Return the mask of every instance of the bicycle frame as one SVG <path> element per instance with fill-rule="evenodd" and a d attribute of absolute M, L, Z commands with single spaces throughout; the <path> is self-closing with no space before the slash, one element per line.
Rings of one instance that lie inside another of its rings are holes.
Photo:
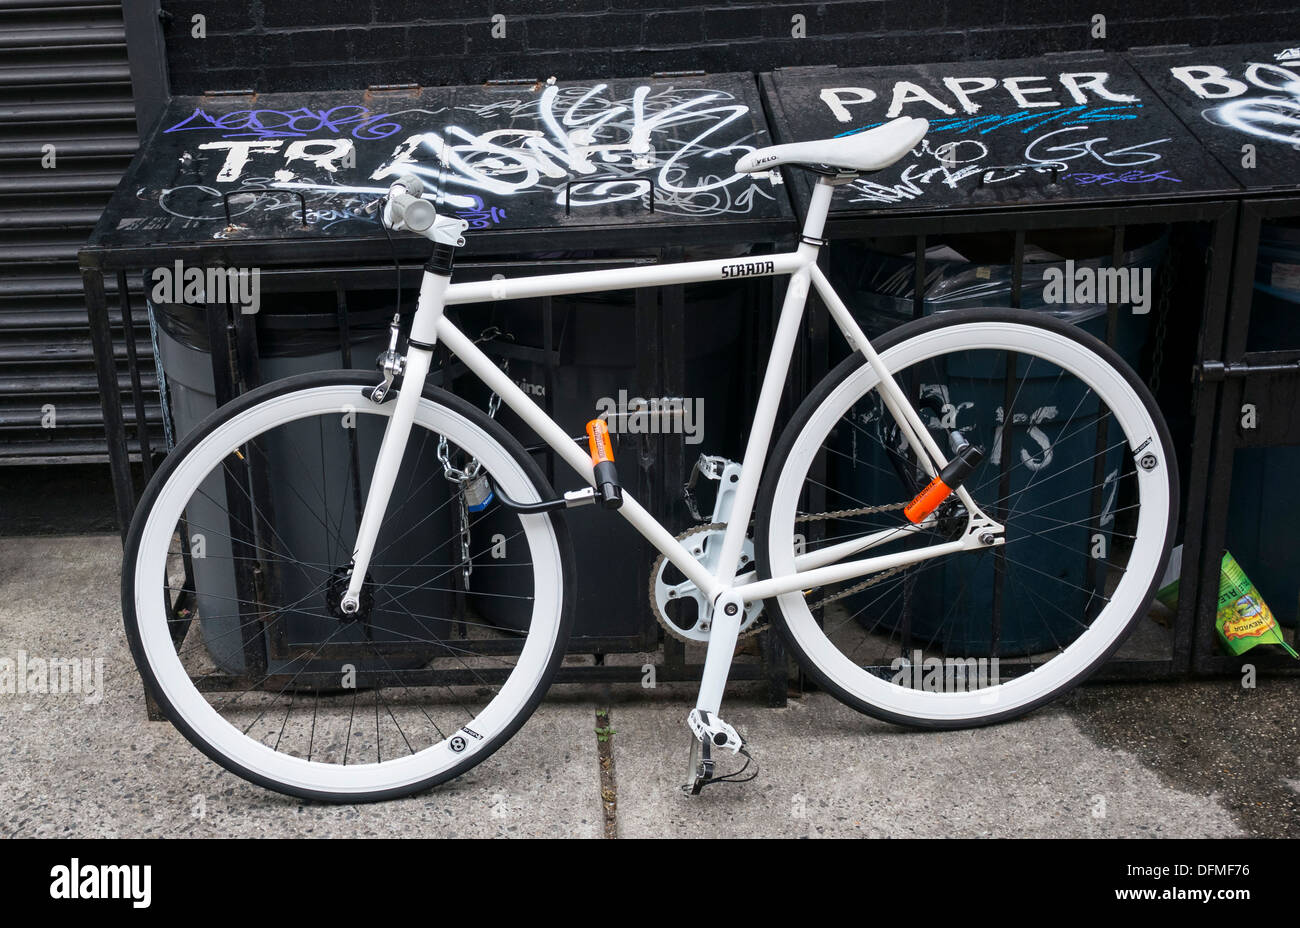
<path fill-rule="evenodd" d="M 752 573 L 736 578 L 743 542 L 751 520 L 784 386 L 810 289 L 814 288 L 852 349 L 860 351 L 879 377 L 879 394 L 922 467 L 933 477 L 948 460 L 816 262 L 835 179 L 824 176 L 814 188 L 799 247 L 793 251 L 758 257 L 696 261 L 629 269 L 623 268 L 470 283 L 451 283 L 448 276 L 425 271 L 410 333 L 403 383 L 384 435 L 359 529 L 348 597 L 358 597 L 431 364 L 433 345 L 439 340 L 588 483 L 593 484 L 592 462 L 570 437 L 444 314 L 445 307 L 463 304 L 787 274 L 790 280 L 781 310 L 743 459 L 740 479 L 715 572 L 711 574 L 624 489 L 621 515 L 715 604 L 698 706 L 716 714 L 746 603 L 837 582 L 982 546 L 968 529 L 959 540 L 873 557 L 845 560 L 920 527 L 908 523 L 797 556 L 794 574 L 760 580 Z M 963 487 L 954 491 L 979 527 L 1000 536 L 1003 527 L 982 513 Z"/>

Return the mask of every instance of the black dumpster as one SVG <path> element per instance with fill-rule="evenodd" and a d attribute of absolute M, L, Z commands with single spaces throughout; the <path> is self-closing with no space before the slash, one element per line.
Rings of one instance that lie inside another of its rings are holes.
<path fill-rule="evenodd" d="M 1210 282 L 1225 279 L 1228 255 L 1215 252 L 1212 279 L 1201 252 L 1181 249 L 1204 235 L 1230 236 L 1231 205 L 1204 201 L 1233 194 L 1240 187 L 1212 155 L 1202 148 L 1126 60 L 1115 54 L 1078 54 L 1029 60 L 927 64 L 877 68 L 794 68 L 762 76 L 774 133 L 782 141 L 851 135 L 904 115 L 930 121 L 928 137 L 893 166 L 836 188 L 827 225 L 829 275 L 871 334 L 879 335 L 910 318 L 972 306 L 1008 306 L 1045 311 L 1080 324 L 1128 356 L 1158 394 L 1178 385 L 1173 409 L 1198 408 L 1199 443 L 1209 442 L 1213 399 L 1186 393 L 1193 346 L 1165 333 L 1187 330 L 1187 309 L 1173 309 L 1175 288 L 1191 279 L 1196 318 L 1223 311 L 1224 293 Z M 1148 266 L 1158 297 L 1145 313 L 1114 301 L 1085 306 L 1044 299 L 1044 272 L 1068 258 L 1075 267 Z M 1115 674 L 1148 674 L 1188 665 L 1186 635 L 1143 632 L 1140 651 L 1111 662 Z M 914 583 L 907 621 L 919 623 L 963 581 L 961 565 L 953 565 L 935 583 Z M 997 654 L 1008 657 L 1036 651 L 1051 643 L 1019 627 L 1017 616 L 1002 608 Z M 964 628 L 958 617 L 948 640 L 934 643 L 950 655 L 981 655 L 990 652 L 990 632 Z M 1094 589 L 1080 557 L 1066 567 L 1044 550 L 1038 569 L 1073 582 L 1085 598 Z M 1104 493 L 1083 493 L 1068 521 L 1098 526 L 1110 502 Z M 1013 441 L 1026 447 L 1054 442 L 1050 421 L 1013 423 Z M 813 181 L 802 172 L 787 172 L 797 210 L 806 210 Z M 930 630 L 918 623 L 896 637 L 901 649 L 933 639 Z M 824 369 L 840 357 L 832 336 L 812 350 Z M 844 464 L 830 456 L 827 484 L 880 477 L 834 474 Z M 979 371 L 948 371 L 947 376 L 976 390 Z M 1167 253 L 1184 260 L 1171 275 L 1161 273 Z M 894 493 L 853 494 L 877 502 L 893 502 Z M 1043 409 L 1070 398 L 1043 396 Z M 983 397 L 988 408 L 1001 409 L 1002 398 Z M 1072 622 L 1066 603 L 1059 621 Z M 1096 442 L 1086 429 L 1077 439 Z"/>
<path fill-rule="evenodd" d="M 559 82 L 319 93 L 172 98 L 82 254 L 92 315 L 103 310 L 98 275 L 183 262 L 204 267 L 260 267 L 266 292 L 259 313 L 159 302 L 154 313 L 173 431 L 182 434 L 205 409 L 293 370 L 373 364 L 401 268 L 402 314 L 408 320 L 428 242 L 405 234 L 388 239 L 362 208 L 403 172 L 421 175 L 441 211 L 467 220 L 470 228 L 454 274 L 455 281 L 578 270 L 770 249 L 792 235 L 792 212 L 779 178 L 739 176 L 730 169 L 741 153 L 770 142 L 752 75 L 713 75 L 581 83 Z M 754 322 L 764 326 L 772 295 L 770 281 L 739 287 L 674 288 L 453 308 L 452 317 L 575 436 L 604 408 L 644 400 L 685 399 L 705 412 L 692 434 L 614 428 L 622 478 L 648 509 L 670 524 L 679 518 L 684 465 L 701 451 L 737 455 L 740 442 L 739 399 L 752 383 Z M 649 547 L 619 518 L 586 510 L 570 515 L 581 591 L 573 649 L 593 653 L 652 650 L 659 640 L 645 593 L 651 559 Z M 434 381 L 492 409 L 492 399 L 447 358 L 438 358 Z M 452 608 L 490 609 L 489 571 L 471 571 Z M 123 453 L 112 456 L 124 521 L 133 498 Z M 536 456 L 563 490 L 575 479 L 542 448 Z M 639 664 L 623 675 L 639 680 Z M 497 414 L 514 429 L 508 409 Z"/>
<path fill-rule="evenodd" d="M 1018 580 L 1030 595 L 1060 607 L 1059 621 L 1049 626 L 1038 616 L 1010 615 L 1000 634 L 1001 655 L 1033 653 L 1050 649 L 1060 628 L 1085 609 L 1091 596 L 1104 594 L 1099 580 L 1090 580 L 1087 564 L 1059 545 L 1041 545 L 1020 551 L 1017 558 L 1028 574 Z M 838 290 L 870 335 L 881 333 L 912 317 L 915 306 L 914 255 L 895 255 L 845 244 L 832 250 L 832 269 L 847 268 L 837 278 L 857 277 Z M 1050 447 L 1061 460 L 1088 460 L 1094 453 L 1095 432 L 1079 425 L 1096 412 L 1082 395 L 1067 395 L 1053 384 L 1055 377 L 1046 373 L 1020 387 L 1017 404 L 1032 412 L 1013 418 L 1010 446 L 1033 454 Z M 963 260 L 962 248 L 978 255 L 987 244 L 958 237 L 930 250 L 922 307 L 923 315 L 1011 305 L 1015 269 L 1011 265 Z M 992 578 L 966 558 L 943 566 L 935 582 L 916 585 L 911 632 L 924 640 L 935 636 L 944 617 L 944 650 L 958 655 L 987 656 L 991 648 L 990 630 L 952 620 L 944 606 L 965 591 L 976 598 L 992 596 Z M 1063 272 L 1065 256 L 1028 242 L 1037 260 L 1025 262 L 1020 273 L 1020 305 L 1073 323 L 1103 340 L 1107 337 L 1107 306 L 1045 299 L 1049 270 Z M 1005 399 L 988 370 L 978 367 L 948 370 L 946 403 L 978 410 L 1000 408 Z M 839 473 L 833 485 L 860 500 L 885 500 L 897 497 L 901 489 L 893 476 L 871 468 L 855 467 Z M 1120 304 L 1113 345 L 1131 365 L 1140 366 L 1150 326 L 1145 314 L 1136 314 L 1131 304 Z M 1095 254 L 1097 239 L 1108 239 L 1103 230 L 1075 230 L 1073 235 L 1054 237 L 1053 247 L 1068 254 L 1069 267 L 1110 267 L 1110 256 Z M 1010 488 L 1022 510 L 1034 511 L 1056 500 L 1059 477 L 1050 485 L 1037 472 L 1025 468 L 1014 475 Z M 1145 243 L 1126 251 L 1118 264 L 1123 268 L 1160 268 L 1167 257 L 1167 234 L 1146 229 Z M 1053 518 L 1078 525 L 1078 545 L 1085 545 L 1094 503 L 1085 493 L 1055 504 Z M 1104 499 L 1112 499 L 1124 451 L 1116 446 L 1103 457 Z M 865 591 L 845 599 L 849 609 L 871 617 L 872 591 Z M 853 461 L 851 445 L 857 436 L 845 433 L 835 461 Z M 1070 410 L 1071 423 L 1063 423 L 1047 410 Z M 1114 543 L 1109 530 L 1101 530 L 1107 546 Z M 1087 486 L 1087 475 L 1080 475 L 1081 488 Z M 1022 359 L 1020 376 L 1029 372 Z"/>
<path fill-rule="evenodd" d="M 1300 504 L 1292 476 L 1300 462 L 1300 432 L 1294 412 L 1300 393 L 1300 337 L 1296 311 L 1300 303 L 1300 146 L 1300 37 L 1292 35 L 1270 43 L 1170 50 L 1132 56 L 1136 67 L 1204 148 L 1214 154 L 1245 191 L 1236 241 L 1232 291 L 1226 329 L 1206 333 L 1206 349 L 1196 374 L 1218 397 L 1220 412 L 1209 470 L 1211 486 L 1202 547 L 1191 568 L 1199 571 L 1193 667 L 1203 671 L 1237 670 L 1244 662 L 1261 667 L 1295 665 L 1279 648 L 1258 648 L 1236 657 L 1224 652 L 1214 627 L 1223 555 L 1230 552 L 1280 623 L 1294 627 L 1300 607 L 1300 560 L 1294 540 Z"/>

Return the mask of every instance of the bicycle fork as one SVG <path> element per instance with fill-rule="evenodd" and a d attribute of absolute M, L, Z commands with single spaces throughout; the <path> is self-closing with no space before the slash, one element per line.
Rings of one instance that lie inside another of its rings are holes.
<path fill-rule="evenodd" d="M 382 439 L 360 523 L 353 553 L 348 587 L 340 602 L 340 609 L 347 615 L 354 615 L 360 608 L 361 592 L 382 523 L 387 510 L 432 361 L 437 319 L 443 310 L 445 292 L 449 282 L 449 275 L 425 269 L 402 370 L 403 382 Z M 387 392 L 373 396 L 372 401 L 382 402 Z"/>

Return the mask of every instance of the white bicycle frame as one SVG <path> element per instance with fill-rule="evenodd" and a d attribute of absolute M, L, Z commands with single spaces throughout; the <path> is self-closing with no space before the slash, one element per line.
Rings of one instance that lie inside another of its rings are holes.
<path fill-rule="evenodd" d="M 710 599 L 714 606 L 709 641 L 697 707 L 717 714 L 746 604 L 988 545 L 975 536 L 991 534 L 1001 543 L 1003 527 L 985 515 L 961 486 L 955 492 L 969 515 L 968 528 L 958 540 L 872 557 L 844 560 L 927 525 L 907 523 L 799 555 L 793 574 L 761 580 L 752 573 L 736 577 L 744 539 L 751 519 L 790 362 L 811 284 L 852 348 L 861 352 L 879 377 L 878 392 L 923 469 L 933 477 L 948 461 L 816 261 L 835 182 L 823 176 L 813 191 L 800 245 L 795 251 L 756 257 L 695 261 L 638 268 L 623 268 L 470 283 L 451 283 L 448 276 L 425 272 L 410 333 L 402 386 L 385 431 L 359 529 L 347 599 L 359 596 L 431 363 L 431 346 L 439 340 L 589 484 L 594 485 L 592 462 L 567 433 L 530 398 L 443 313 L 447 306 L 485 302 L 733 279 L 741 277 L 789 275 L 790 280 L 780 314 L 743 459 L 732 511 L 714 573 L 709 573 L 680 542 L 624 489 L 620 514 Z"/>

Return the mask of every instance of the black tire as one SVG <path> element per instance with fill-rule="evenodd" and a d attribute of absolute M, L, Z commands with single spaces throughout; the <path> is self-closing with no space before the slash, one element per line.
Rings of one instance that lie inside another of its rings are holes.
<path fill-rule="evenodd" d="M 394 789 L 358 794 L 339 794 L 289 787 L 250 771 L 216 751 L 183 720 L 157 682 L 143 650 L 134 614 L 134 566 L 147 516 L 168 477 L 199 442 L 227 420 L 271 398 L 314 387 L 356 385 L 359 404 L 362 390 L 374 387 L 375 376 L 355 369 L 306 373 L 286 378 L 252 390 L 213 412 L 180 441 L 153 476 L 137 504 L 125 545 L 122 573 L 122 604 L 124 624 L 132 655 L 147 690 L 166 718 L 201 752 L 232 773 L 265 788 L 304 799 L 333 803 L 359 804 L 393 799 L 416 794 L 454 778 L 491 756 L 519 730 L 543 700 L 564 657 L 573 622 L 573 549 L 562 512 L 548 513 L 558 541 L 563 569 L 562 605 L 557 642 L 539 686 L 516 718 L 466 761 L 425 780 Z M 518 462 L 535 485 L 540 498 L 547 499 L 556 495 L 538 464 L 512 435 L 476 406 L 435 386 L 425 385 L 423 397 L 451 409 L 483 429 Z"/>
<path fill-rule="evenodd" d="M 1153 599 L 1167 564 L 1176 528 L 1179 499 L 1179 474 L 1171 436 L 1155 399 L 1130 365 L 1106 344 L 1085 331 L 1046 314 L 1016 309 L 988 308 L 933 315 L 904 324 L 873 341 L 872 346 L 880 354 L 910 338 L 956 323 L 983 322 L 1013 323 L 1050 329 L 1089 348 L 1120 372 L 1145 405 L 1155 423 L 1169 463 L 1170 497 L 1167 544 L 1145 599 Z M 1014 719 L 1060 697 L 1084 681 L 1120 648 L 1143 614 L 1135 612 L 1114 642 L 1102 655 L 1060 687 L 1026 705 L 972 721 L 920 720 L 883 710 L 845 690 L 822 671 L 798 643 L 776 598 L 764 603 L 801 669 L 820 687 L 859 712 L 906 728 L 947 730 L 977 727 Z M 867 362 L 861 351 L 856 351 L 828 373 L 799 406 L 775 446 L 759 490 L 755 533 L 756 565 L 761 579 L 772 576 L 769 545 L 770 513 L 778 479 L 801 432 L 827 396 Z"/>

